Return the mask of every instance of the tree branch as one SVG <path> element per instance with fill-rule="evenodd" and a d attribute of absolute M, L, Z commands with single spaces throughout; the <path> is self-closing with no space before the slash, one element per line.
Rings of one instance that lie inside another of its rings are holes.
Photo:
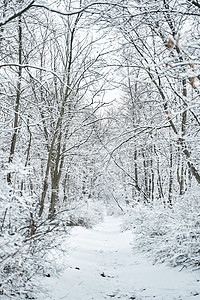
<path fill-rule="evenodd" d="M 196 1 L 192 0 L 188 0 L 188 2 L 189 2 L 195 6 L 199 8 L 200 8 L 200 4 Z"/>
<path fill-rule="evenodd" d="M 1 21 L 0 22 L 0 27 L 15 19 L 20 16 L 27 11 L 32 7 L 33 7 L 33 5 L 35 1 L 36 0 L 32 0 L 27 6 L 15 13 L 9 17 L 5 18 Z"/>

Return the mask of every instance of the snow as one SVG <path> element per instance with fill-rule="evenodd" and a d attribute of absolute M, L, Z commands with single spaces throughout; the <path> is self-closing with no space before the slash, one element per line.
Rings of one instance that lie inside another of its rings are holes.
<path fill-rule="evenodd" d="M 41 282 L 41 286 L 49 291 L 47 295 L 41 294 L 38 299 L 45 300 L 59 300 L 63 299 L 68 300 L 86 300 L 121 299 L 125 300 L 130 299 L 153 299 L 166 300 L 179 299 L 183 300 L 188 299 L 200 299 L 200 282 L 198 278 L 199 273 L 197 272 L 182 270 L 175 268 L 171 268 L 163 264 L 159 265 L 153 265 L 151 261 L 141 253 L 136 253 L 131 249 L 134 242 L 134 234 L 130 231 L 121 231 L 122 218 L 111 216 L 106 216 L 102 222 L 91 229 L 80 227 L 76 227 L 72 229 L 71 235 L 68 241 L 69 245 L 69 250 L 63 259 L 67 262 L 67 266 L 63 273 L 58 277 L 53 276 L 43 278 Z"/>

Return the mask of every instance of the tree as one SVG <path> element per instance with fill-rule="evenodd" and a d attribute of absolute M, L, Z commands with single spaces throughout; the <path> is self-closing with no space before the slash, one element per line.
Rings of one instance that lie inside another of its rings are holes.
<path fill-rule="evenodd" d="M 131 143 L 135 150 L 133 155 L 138 161 L 142 159 L 143 163 L 145 190 L 148 199 L 154 198 L 154 194 L 163 195 L 163 186 L 159 167 L 160 163 L 155 161 L 167 159 L 167 165 L 162 169 L 168 172 L 164 177 L 168 178 L 168 189 L 164 193 L 165 197 L 168 192 L 168 203 L 172 205 L 172 193 L 178 184 L 180 196 L 184 194 L 190 183 L 191 178 L 188 174 L 192 174 L 198 185 L 199 183 L 198 163 L 195 167 L 195 148 L 191 148 L 191 133 L 189 144 L 187 140 L 188 133 L 192 132 L 194 139 L 199 127 L 198 111 L 192 108 L 191 103 L 199 96 L 198 86 L 195 79 L 194 65 L 191 61 L 190 55 L 194 56 L 194 52 L 188 55 L 189 48 L 184 42 L 188 33 L 185 29 L 188 19 L 187 14 L 188 6 L 170 1 L 139 1 L 132 3 L 127 3 L 118 20 L 111 15 L 106 15 L 107 20 L 110 20 L 110 26 L 117 28 L 123 39 L 123 46 L 121 67 L 128 72 L 124 74 L 123 88 L 127 96 L 127 108 L 133 119 L 123 135 L 123 140 L 116 146 L 114 151 L 118 151 L 126 143 Z M 158 153 L 163 136 L 167 137 L 164 144 L 165 150 L 165 158 L 158 157 Z M 134 164 L 135 174 L 134 184 L 138 191 L 138 181 L 137 166 L 136 159 Z M 145 146 L 138 146 L 138 134 L 148 142 Z M 134 90 L 135 86 L 139 86 L 143 90 L 139 99 Z M 143 117 L 137 122 L 138 111 Z M 176 172 L 178 180 L 171 182 Z M 158 183 L 156 193 L 154 182 Z M 149 140 L 153 141 L 149 149 Z M 116 14 L 120 12 L 115 6 Z M 154 171 L 157 167 L 157 175 Z M 176 164 L 176 168 L 171 167 Z"/>

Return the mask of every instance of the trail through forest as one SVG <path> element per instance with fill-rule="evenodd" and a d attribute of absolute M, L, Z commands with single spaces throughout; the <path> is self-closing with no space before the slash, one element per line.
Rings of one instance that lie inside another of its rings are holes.
<path fill-rule="evenodd" d="M 121 226 L 122 220 L 118 218 L 107 216 L 102 223 L 99 224 L 92 229 L 88 229 L 81 227 L 77 227 L 72 230 L 70 241 L 70 250 L 66 255 L 66 259 L 68 266 L 60 278 L 53 277 L 45 278 L 42 284 L 50 291 L 50 295 L 46 296 L 45 300 L 49 299 L 62 300 L 60 299 L 71 300 L 87 300 L 120 299 L 124 300 L 131 299 L 167 299 L 165 300 L 179 299 L 183 300 L 188 299 L 200 299 L 198 292 L 199 283 L 195 273 L 177 270 L 163 265 L 154 265 L 144 257 L 144 255 L 134 253 L 131 246 L 133 242 L 133 234 L 129 231 L 122 231 Z"/>

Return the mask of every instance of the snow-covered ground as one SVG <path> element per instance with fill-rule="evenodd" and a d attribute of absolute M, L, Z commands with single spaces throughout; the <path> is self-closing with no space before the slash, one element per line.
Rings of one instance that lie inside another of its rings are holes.
<path fill-rule="evenodd" d="M 67 267 L 60 277 L 45 277 L 41 283 L 50 293 L 44 297 L 44 294 L 39 296 L 41 300 L 48 300 L 52 299 L 59 300 L 87 300 L 120 299 L 124 300 L 131 299 L 161 299 L 166 300 L 179 299 L 183 300 L 188 299 L 200 300 L 200 282 L 199 273 L 171 268 L 164 265 L 154 265 L 142 254 L 135 254 L 132 250 L 131 243 L 134 243 L 132 231 L 122 231 L 120 226 L 123 220 L 110 216 L 106 216 L 103 222 L 91 229 L 77 227 L 72 230 L 69 242 L 69 250 L 63 258 L 67 263 Z"/>

